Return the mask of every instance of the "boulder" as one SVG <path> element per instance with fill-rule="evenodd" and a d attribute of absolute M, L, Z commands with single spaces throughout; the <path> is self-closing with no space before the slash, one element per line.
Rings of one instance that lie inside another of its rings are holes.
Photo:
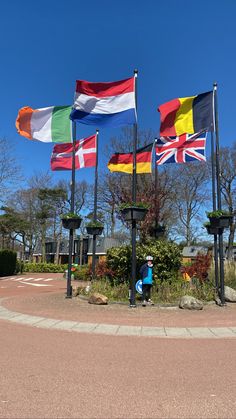
<path fill-rule="evenodd" d="M 106 305 L 108 303 L 108 299 L 107 297 L 103 295 L 98 293 L 95 293 L 91 295 L 88 300 L 88 303 L 92 304 L 101 305 Z"/>
<path fill-rule="evenodd" d="M 179 302 L 179 308 L 193 310 L 202 310 L 203 308 L 203 302 L 191 296 L 186 295 L 182 297 L 181 298 Z"/>
<path fill-rule="evenodd" d="M 225 301 L 230 302 L 236 302 L 236 290 L 227 286 L 225 286 Z"/>

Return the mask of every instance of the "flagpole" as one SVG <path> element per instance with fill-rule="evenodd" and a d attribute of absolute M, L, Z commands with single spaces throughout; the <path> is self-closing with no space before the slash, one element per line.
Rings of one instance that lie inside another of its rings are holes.
<path fill-rule="evenodd" d="M 97 220 L 97 196 L 98 176 L 98 142 L 99 130 L 96 130 L 96 156 L 95 175 L 94 194 L 94 206 L 93 221 L 96 222 Z M 96 278 L 95 277 L 96 257 L 96 236 L 94 233 L 93 237 L 92 254 L 92 279 Z"/>
<path fill-rule="evenodd" d="M 72 162 L 71 183 L 71 207 L 70 209 L 71 213 L 74 213 L 75 201 L 75 156 L 76 134 L 76 123 L 74 120 L 72 123 L 73 137 L 72 158 Z M 67 285 L 67 293 L 66 298 L 72 298 L 71 276 L 72 261 L 73 245 L 73 229 L 69 229 L 69 251 L 68 264 Z"/>
<path fill-rule="evenodd" d="M 132 250 L 132 267 L 130 287 L 129 297 L 130 303 L 130 308 L 135 308 L 136 304 L 135 299 L 136 289 L 135 284 L 136 286 L 136 220 L 132 220 L 132 230 L 131 234 Z M 137 121 L 133 127 L 133 160 L 132 193 L 132 205 L 136 204 L 137 181 L 136 165 L 136 161 L 137 139 Z M 136 113 L 137 111 L 137 80 L 138 70 L 134 70 L 135 88 L 135 101 Z"/>
<path fill-rule="evenodd" d="M 157 200 L 158 184 L 158 169 L 156 159 L 155 157 L 155 238 L 156 236 L 157 229 L 158 227 L 159 213 L 159 209 L 157 204 Z M 155 139 L 154 146 L 156 146 L 157 139 Z M 155 155 L 156 157 L 156 152 Z"/>
<path fill-rule="evenodd" d="M 217 209 L 220 210 L 222 209 L 221 196 L 220 173 L 219 150 L 219 139 L 218 116 L 218 111 L 217 88 L 217 83 L 214 83 L 213 88 L 213 103 L 214 107 L 213 111 L 214 115 L 214 126 L 216 146 L 216 154 L 215 158 L 216 162 L 216 175 L 217 195 Z M 223 244 L 223 233 L 219 233 L 219 249 L 220 271 L 220 295 L 221 305 L 225 305 L 225 301 L 224 280 L 224 267 Z"/>
<path fill-rule="evenodd" d="M 215 155 L 214 138 L 212 130 L 211 132 L 211 156 L 212 176 L 212 195 L 213 211 L 217 210 L 216 209 L 216 189 L 215 178 L 216 174 L 215 161 Z M 214 253 L 215 273 L 215 286 L 218 296 L 219 282 L 219 276 L 218 255 L 218 249 L 217 238 L 217 234 L 214 234 Z"/>

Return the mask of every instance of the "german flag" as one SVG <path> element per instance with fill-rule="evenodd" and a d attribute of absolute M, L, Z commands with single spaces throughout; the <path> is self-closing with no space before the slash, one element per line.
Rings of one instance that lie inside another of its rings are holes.
<path fill-rule="evenodd" d="M 161 119 L 160 136 L 179 136 L 186 133 L 191 134 L 203 131 L 209 131 L 213 130 L 213 91 L 194 96 L 174 99 L 166 103 L 161 105 L 158 109 L 161 115 Z"/>
<path fill-rule="evenodd" d="M 112 155 L 112 156 L 107 165 L 108 169 L 112 172 L 121 172 L 131 174 L 133 173 L 133 153 L 116 153 Z M 152 155 L 153 143 L 137 150 L 136 153 L 136 173 L 138 174 L 147 173 L 151 173 L 152 171 L 151 165 L 152 161 Z"/>

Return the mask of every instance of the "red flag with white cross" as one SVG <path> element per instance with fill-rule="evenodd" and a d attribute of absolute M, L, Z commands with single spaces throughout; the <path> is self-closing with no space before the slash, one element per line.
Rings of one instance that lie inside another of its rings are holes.
<path fill-rule="evenodd" d="M 75 169 L 79 169 L 96 166 L 96 134 L 87 138 L 76 141 L 75 146 Z M 68 170 L 72 170 L 72 161 L 73 143 L 64 143 L 62 144 L 56 144 L 53 149 L 51 157 L 51 171 Z"/>

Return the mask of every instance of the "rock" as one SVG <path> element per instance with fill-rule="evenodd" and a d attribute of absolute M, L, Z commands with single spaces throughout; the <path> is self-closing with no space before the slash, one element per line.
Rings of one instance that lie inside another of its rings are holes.
<path fill-rule="evenodd" d="M 225 286 L 225 301 L 230 302 L 236 302 L 236 290 L 227 286 Z"/>
<path fill-rule="evenodd" d="M 198 300 L 195 298 L 191 296 L 186 295 L 182 297 L 181 298 L 179 304 L 179 308 L 193 310 L 201 310 L 203 309 L 203 305 L 202 301 Z"/>
<path fill-rule="evenodd" d="M 90 304 L 105 305 L 108 303 L 108 299 L 107 297 L 103 295 L 98 293 L 96 293 L 92 294 L 89 298 L 88 301 Z"/>

